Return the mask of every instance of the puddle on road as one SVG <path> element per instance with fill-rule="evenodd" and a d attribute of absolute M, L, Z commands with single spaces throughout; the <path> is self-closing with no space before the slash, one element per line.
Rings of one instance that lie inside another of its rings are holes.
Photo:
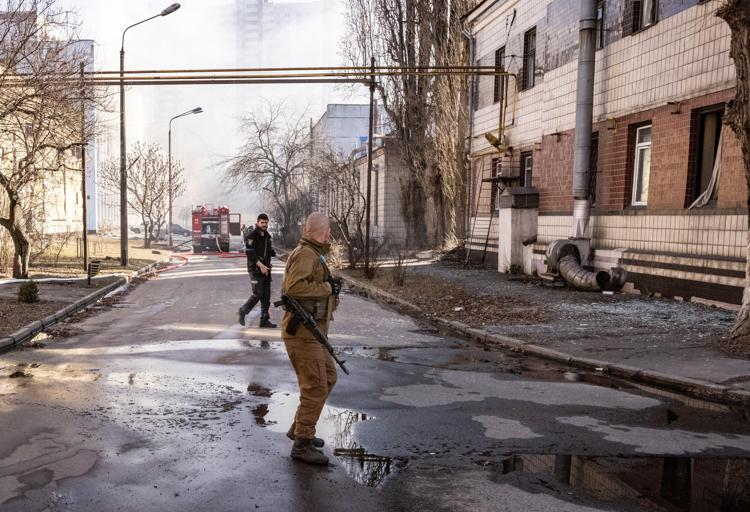
<path fill-rule="evenodd" d="M 507 456 L 500 459 L 481 459 L 473 461 L 480 465 L 492 466 L 492 480 L 497 483 L 505 483 L 522 473 L 534 476 L 538 483 L 551 487 L 561 487 L 562 492 L 587 495 L 598 500 L 637 503 L 639 510 L 657 510 L 695 512 L 747 512 L 750 508 L 750 459 L 742 458 L 639 457 L 601 457 L 578 455 L 529 454 Z"/>
<path fill-rule="evenodd" d="M 405 460 L 382 456 L 368 452 L 365 447 L 359 444 L 354 432 L 356 425 L 366 421 L 372 421 L 376 418 L 366 413 L 333 407 L 325 406 L 318 422 L 316 436 L 323 438 L 326 443 L 325 452 L 332 451 L 336 461 L 343 467 L 349 476 L 362 485 L 376 487 L 382 484 L 395 470 L 405 466 Z M 257 424 L 279 433 L 286 433 L 293 419 L 299 400 L 299 393 L 276 392 L 272 395 L 270 403 L 257 406 L 253 411 Z"/>

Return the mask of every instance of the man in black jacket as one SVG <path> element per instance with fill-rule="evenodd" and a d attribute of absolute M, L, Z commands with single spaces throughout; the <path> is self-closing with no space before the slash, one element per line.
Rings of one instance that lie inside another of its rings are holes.
<path fill-rule="evenodd" d="M 247 258 L 247 266 L 252 286 L 252 294 L 249 298 L 240 308 L 238 312 L 240 325 L 245 325 L 245 317 L 260 300 L 261 304 L 260 328 L 276 328 L 275 324 L 271 323 L 269 314 L 271 290 L 271 258 L 276 255 L 272 245 L 272 239 L 267 230 L 269 221 L 267 214 L 263 213 L 258 216 L 255 228 L 248 232 L 244 232 L 243 236 Z"/>

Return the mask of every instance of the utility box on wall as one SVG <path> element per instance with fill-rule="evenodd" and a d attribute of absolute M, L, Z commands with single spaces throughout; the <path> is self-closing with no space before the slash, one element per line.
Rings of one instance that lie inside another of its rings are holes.
<path fill-rule="evenodd" d="M 539 194 L 537 189 L 533 187 L 507 187 L 502 192 L 498 201 L 499 216 L 498 257 L 498 271 L 505 273 L 510 272 L 512 267 L 520 268 L 526 273 L 532 273 L 532 260 L 533 244 L 524 245 L 524 241 L 532 239 L 537 233 Z"/>

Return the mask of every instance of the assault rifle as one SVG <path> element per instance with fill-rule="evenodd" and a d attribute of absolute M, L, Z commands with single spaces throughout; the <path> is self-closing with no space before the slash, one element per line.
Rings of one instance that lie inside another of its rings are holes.
<path fill-rule="evenodd" d="M 281 300 L 274 302 L 275 307 L 281 306 L 293 316 L 287 327 L 287 333 L 294 336 L 300 325 L 304 326 L 315 338 L 320 344 L 324 346 L 331 355 L 334 360 L 348 376 L 349 372 L 345 366 L 345 362 L 338 359 L 325 334 L 321 331 L 312 315 L 295 299 L 285 294 L 281 294 Z"/>

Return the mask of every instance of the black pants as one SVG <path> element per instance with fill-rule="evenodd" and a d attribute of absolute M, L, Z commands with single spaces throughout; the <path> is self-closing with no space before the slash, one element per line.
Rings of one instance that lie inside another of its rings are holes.
<path fill-rule="evenodd" d="M 266 320 L 270 319 L 269 313 L 271 293 L 271 277 L 269 268 L 269 274 L 265 275 L 253 273 L 250 274 L 252 289 L 252 294 L 240 309 L 244 315 L 248 314 L 259 301 L 261 304 L 261 311 L 260 320 Z"/>

